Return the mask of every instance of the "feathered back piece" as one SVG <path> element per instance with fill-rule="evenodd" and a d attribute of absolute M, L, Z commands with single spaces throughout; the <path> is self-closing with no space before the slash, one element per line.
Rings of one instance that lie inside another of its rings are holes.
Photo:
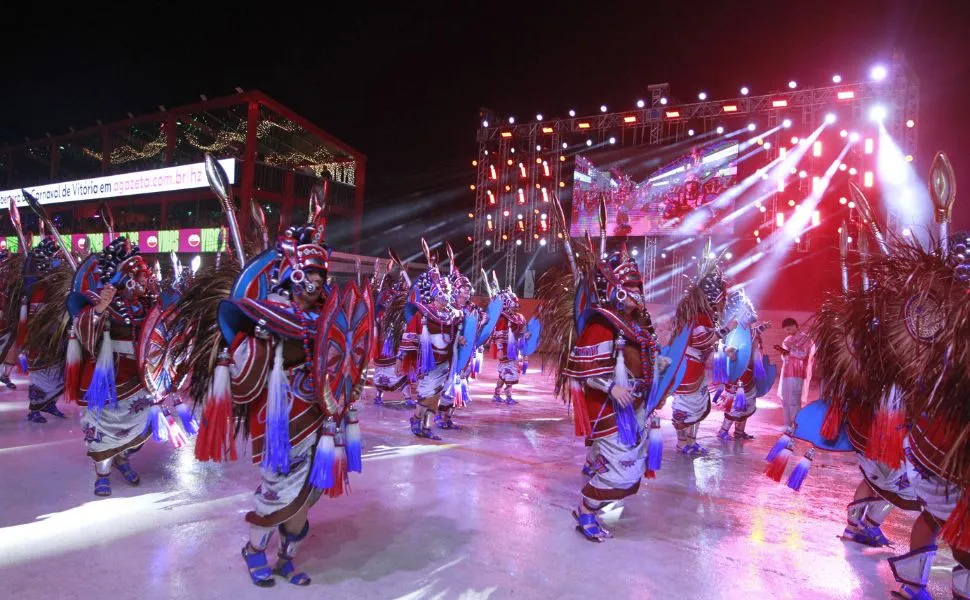
<path fill-rule="evenodd" d="M 675 333 L 692 323 L 698 314 L 706 313 L 714 320 L 716 320 L 726 299 L 727 285 L 722 276 L 719 266 L 721 255 L 715 255 L 712 251 L 711 239 L 708 240 L 703 253 L 698 262 L 698 271 L 695 279 L 689 286 L 683 298 L 679 301 L 676 311 L 676 324 Z"/>
<path fill-rule="evenodd" d="M 544 272 L 539 278 L 536 295 L 539 300 L 537 314 L 542 323 L 538 352 L 541 356 L 543 368 L 550 362 L 554 361 L 557 366 L 557 376 L 554 394 L 568 402 L 568 380 L 562 373 L 572 347 L 578 336 L 576 329 L 574 307 L 576 296 L 576 289 L 571 268 L 567 265 L 562 265 Z M 580 273 L 593 273 L 596 261 L 595 251 L 588 244 L 578 244 L 576 248 L 577 252 L 576 265 Z"/>
<path fill-rule="evenodd" d="M 10 321 L 6 323 L 0 323 L 0 331 L 6 326 L 16 326 L 16 317 L 19 313 L 22 300 L 24 280 L 23 273 L 25 258 L 25 253 L 10 254 L 5 261 L 0 262 L 0 285 L 5 287 L 6 306 L 4 308 L 4 313 Z"/>
<path fill-rule="evenodd" d="M 42 278 L 34 284 L 45 290 L 46 301 L 40 309 L 29 315 L 25 350 L 31 361 L 31 369 L 41 369 L 65 364 L 67 335 L 71 322 L 64 301 L 71 289 L 74 271 L 67 262 L 61 262 L 56 267 L 50 268 Z"/>

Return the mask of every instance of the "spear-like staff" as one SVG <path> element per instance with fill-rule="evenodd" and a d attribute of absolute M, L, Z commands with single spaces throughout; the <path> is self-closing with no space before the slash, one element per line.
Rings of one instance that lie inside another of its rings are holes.
<path fill-rule="evenodd" d="M 205 169 L 210 189 L 220 201 L 228 226 L 237 260 L 240 266 L 245 265 L 245 256 L 234 203 L 232 197 L 232 188 L 225 170 L 210 153 L 205 153 Z"/>

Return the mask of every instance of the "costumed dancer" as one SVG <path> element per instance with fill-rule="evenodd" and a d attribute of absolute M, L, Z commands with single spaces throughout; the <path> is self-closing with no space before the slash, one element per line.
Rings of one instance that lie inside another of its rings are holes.
<path fill-rule="evenodd" d="M 673 394 L 673 422 L 678 438 L 677 450 L 688 455 L 700 455 L 708 452 L 696 442 L 700 423 L 710 412 L 711 404 L 706 369 L 707 361 L 717 352 L 713 362 L 713 383 L 720 384 L 727 382 L 727 353 L 729 349 L 724 348 L 723 341 L 738 323 L 732 320 L 723 326 L 720 321 L 726 298 L 727 286 L 718 267 L 718 258 L 712 254 L 709 240 L 699 264 L 697 278 L 677 306 L 675 335 L 685 330 L 690 330 L 686 354 L 686 370 L 683 378 Z"/>
<path fill-rule="evenodd" d="M 236 220 L 227 212 L 238 264 L 245 263 L 226 297 L 218 302 L 218 336 L 209 338 L 214 314 L 197 322 L 196 331 L 204 335 L 205 342 L 191 347 L 190 358 L 210 367 L 194 370 L 191 376 L 205 379 L 193 394 L 199 404 L 197 392 L 204 389 L 203 410 L 196 451 L 199 461 L 235 460 L 235 438 L 239 430 L 251 440 L 252 462 L 259 465 L 262 482 L 256 490 L 254 510 L 246 514 L 251 536 L 241 552 L 253 584 L 270 588 L 276 574 L 294 585 L 309 585 L 310 577 L 293 565 L 298 549 L 309 533 L 308 510 L 324 494 L 336 498 L 348 490 L 348 471 L 361 471 L 362 446 L 355 404 L 362 391 L 374 329 L 371 285 L 350 283 L 343 288 L 327 284 L 329 249 L 324 242 L 325 224 L 322 198 L 309 225 L 289 227 L 279 238 L 275 249 L 264 251 L 246 262 Z M 231 204 L 231 189 L 224 171 L 209 156 L 205 157 L 211 186 L 226 206 Z M 281 535 L 277 563 L 271 569 L 265 553 L 275 531 Z M 200 307 L 185 305 L 185 310 L 198 315 Z M 216 365 L 209 361 L 216 349 Z M 196 297 L 189 289 L 185 298 Z"/>
<path fill-rule="evenodd" d="M 22 350 L 28 365 L 28 409 L 27 420 L 36 423 L 47 423 L 42 412 L 61 418 L 66 416 L 55 404 L 65 390 L 64 373 L 67 336 L 70 325 L 65 302 L 75 270 L 64 258 L 64 254 L 52 235 L 47 235 L 38 246 L 29 252 L 25 268 L 23 294 L 28 299 L 27 316 L 27 331 Z"/>
<path fill-rule="evenodd" d="M 146 319 L 158 300 L 157 281 L 136 247 L 126 237 L 116 237 L 97 257 L 97 265 L 94 269 L 95 288 L 70 293 L 67 303 L 74 325 L 76 338 L 84 352 L 85 360 L 81 368 L 79 403 L 84 408 L 81 423 L 88 455 L 95 463 L 94 494 L 105 497 L 111 494 L 110 476 L 112 469 L 117 469 L 129 485 L 138 485 L 141 479 L 129 462 L 129 456 L 140 448 L 152 434 L 153 397 L 143 386 L 139 369 L 137 345 Z M 68 372 L 72 369 L 72 350 L 68 347 Z"/>
<path fill-rule="evenodd" d="M 770 323 L 753 326 L 757 319 L 757 314 L 751 302 L 742 289 L 737 289 L 730 294 L 725 312 L 728 320 L 737 320 L 739 324 L 751 330 L 751 347 L 750 357 L 742 374 L 738 379 L 725 383 L 720 397 L 724 407 L 724 417 L 718 436 L 722 440 L 750 440 L 755 438 L 745 431 L 747 421 L 757 411 L 756 399 L 768 391 L 774 381 L 773 372 L 763 353 L 761 334 L 770 327 Z M 732 351 L 734 361 L 738 359 L 737 353 Z M 734 433 L 733 438 L 730 432 L 733 423 Z"/>
<path fill-rule="evenodd" d="M 398 269 L 397 274 L 386 273 L 378 285 L 376 302 L 377 338 L 379 342 L 379 352 L 374 362 L 373 385 L 378 390 L 374 402 L 379 405 L 383 403 L 383 393 L 402 390 L 406 406 L 415 407 L 406 373 L 401 372 L 400 347 L 401 337 L 405 328 L 404 309 L 411 284 L 405 266 L 393 250 L 389 250 L 391 257 L 391 265 L 397 265 Z"/>
<path fill-rule="evenodd" d="M 10 376 L 17 364 L 17 357 L 19 350 L 17 343 L 17 339 L 23 280 L 23 268 L 26 251 L 21 244 L 17 252 L 11 253 L 5 246 L 0 252 L 0 364 L 0 385 L 11 390 L 17 390 L 16 384 L 11 381 Z"/>
<path fill-rule="evenodd" d="M 401 341 L 402 371 L 407 374 L 412 397 L 416 399 L 417 405 L 410 421 L 411 432 L 416 436 L 435 440 L 441 439 L 430 428 L 438 411 L 443 395 L 452 396 L 454 392 L 454 373 L 455 345 L 467 342 L 459 334 L 459 326 L 462 322 L 462 313 L 451 304 L 451 290 L 447 279 L 440 274 L 438 267 L 428 248 L 426 241 L 422 239 L 424 253 L 429 266 L 427 270 L 415 279 L 409 294 L 405 315 L 407 319 L 407 325 Z M 444 399 L 447 407 L 453 404 L 453 397 Z"/>
<path fill-rule="evenodd" d="M 493 283 L 496 295 L 502 299 L 502 310 L 494 329 L 492 340 L 498 361 L 497 373 L 498 377 L 492 400 L 496 403 L 504 403 L 508 405 L 514 405 L 518 403 L 512 396 L 512 386 L 518 383 L 523 364 L 522 343 L 528 339 L 529 333 L 526 329 L 526 320 L 519 310 L 519 299 L 510 286 L 500 290 L 497 278 L 493 270 Z M 501 393 L 504 385 L 504 401 Z"/>
<path fill-rule="evenodd" d="M 571 398 L 576 434 L 587 440 L 587 462 L 591 464 L 589 477 L 581 491 L 581 501 L 573 515 L 577 522 L 576 528 L 588 541 L 601 542 L 611 536 L 596 516 L 609 505 L 637 493 L 643 478 L 660 468 L 662 443 L 656 410 L 662 406 L 654 389 L 655 380 L 668 363 L 660 356 L 654 329 L 643 299 L 643 281 L 638 268 L 624 248 L 599 260 L 591 244 L 581 247 L 578 257 L 574 256 L 571 243 L 564 244 L 570 266 L 564 275 L 551 270 L 540 282 L 541 313 L 546 334 L 542 343 L 543 349 L 560 357 L 555 393 Z M 557 198 L 555 205 L 561 225 L 565 224 Z M 605 255 L 605 240 L 603 236 L 599 256 Z"/>

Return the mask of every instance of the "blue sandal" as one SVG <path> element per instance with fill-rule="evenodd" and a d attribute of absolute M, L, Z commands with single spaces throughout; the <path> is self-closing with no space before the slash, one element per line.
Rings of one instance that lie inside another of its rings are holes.
<path fill-rule="evenodd" d="M 94 487 L 94 495 L 106 497 L 111 495 L 110 475 L 99 476 L 96 479 Z"/>
<path fill-rule="evenodd" d="M 139 485 L 140 481 L 140 477 L 126 460 L 125 462 L 120 464 L 116 463 L 113 463 L 114 468 L 120 471 L 125 479 L 130 485 L 135 486 Z"/>
<path fill-rule="evenodd" d="M 242 549 L 241 553 L 248 568 L 252 582 L 257 586 L 266 588 L 274 586 L 273 572 L 269 567 L 266 555 L 265 550 L 259 551 L 252 547 L 248 542 Z"/>
<path fill-rule="evenodd" d="M 309 575 L 303 572 L 296 572 L 296 568 L 292 562 L 294 557 L 296 545 L 307 537 L 309 530 L 309 524 L 307 521 L 299 535 L 295 535 L 288 533 L 282 525 L 279 526 L 280 540 L 280 546 L 278 556 L 278 561 L 272 573 L 285 578 L 292 584 L 300 586 L 306 586 L 311 583 L 311 579 Z"/>
<path fill-rule="evenodd" d="M 613 537 L 611 533 L 603 529 L 596 518 L 595 514 L 585 513 L 581 513 L 574 510 L 572 514 L 578 523 L 576 530 L 582 534 L 587 540 L 599 543 Z"/>

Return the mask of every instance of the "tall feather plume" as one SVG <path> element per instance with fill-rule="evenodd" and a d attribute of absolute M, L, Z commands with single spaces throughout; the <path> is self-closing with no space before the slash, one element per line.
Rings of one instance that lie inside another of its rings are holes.
<path fill-rule="evenodd" d="M 44 303 L 41 308 L 29 316 L 27 326 L 26 353 L 34 358 L 31 365 L 31 369 L 42 369 L 65 364 L 67 335 L 72 322 L 63 301 L 71 290 L 74 272 L 65 262 L 51 269 L 34 284 L 45 290 L 46 296 L 50 301 Z"/>

